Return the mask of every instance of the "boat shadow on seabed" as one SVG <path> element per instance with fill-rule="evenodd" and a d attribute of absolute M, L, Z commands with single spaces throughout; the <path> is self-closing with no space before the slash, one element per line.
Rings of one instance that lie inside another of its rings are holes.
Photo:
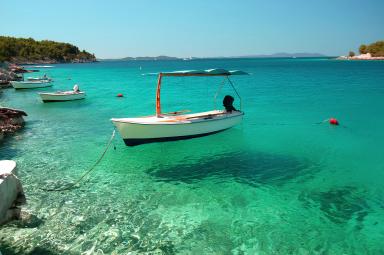
<path fill-rule="evenodd" d="M 283 155 L 279 155 L 264 153 L 253 153 L 242 151 L 239 152 L 225 153 L 188 163 L 169 166 L 158 166 L 147 170 L 148 174 L 154 177 L 159 181 L 178 183 L 183 183 L 192 184 L 207 178 L 212 178 L 217 180 L 217 182 L 223 182 L 225 178 L 230 178 L 237 182 L 247 184 L 253 186 L 258 186 L 264 184 L 282 185 L 292 179 L 306 175 L 315 170 L 313 164 L 305 160 L 300 160 L 294 157 Z"/>

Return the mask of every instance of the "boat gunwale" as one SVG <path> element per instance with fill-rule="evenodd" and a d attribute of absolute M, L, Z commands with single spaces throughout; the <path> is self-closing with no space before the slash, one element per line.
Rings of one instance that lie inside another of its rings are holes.
<path fill-rule="evenodd" d="M 51 83 L 54 81 L 52 80 L 40 80 L 36 81 L 12 81 L 9 83 L 13 84 L 11 83 L 20 84 L 42 84 Z"/>
<path fill-rule="evenodd" d="M 81 92 L 69 94 L 70 93 L 66 94 L 63 94 L 65 93 L 60 94 L 48 92 L 41 92 L 37 94 L 42 95 L 57 96 L 66 96 L 70 95 L 68 96 L 75 95 L 83 95 L 87 94 L 85 92 Z"/>
<path fill-rule="evenodd" d="M 71 101 L 82 100 L 86 98 L 75 98 L 77 99 L 65 100 L 43 100 L 43 99 L 41 100 L 45 103 L 54 102 L 64 102 Z"/>
<path fill-rule="evenodd" d="M 188 125 L 195 124 L 203 122 L 217 121 L 225 119 L 233 118 L 237 117 L 244 116 L 244 112 L 240 111 L 236 112 L 240 112 L 240 114 L 238 114 L 230 116 L 226 115 L 225 117 L 219 118 L 197 118 L 196 121 L 191 122 L 191 121 L 187 122 L 188 120 L 195 119 L 195 117 L 193 117 L 189 119 L 187 118 L 178 120 L 166 122 L 167 121 L 159 122 L 145 122 L 147 123 L 133 122 L 121 120 L 125 118 L 112 118 L 111 121 L 114 122 L 121 123 L 125 123 L 133 125 Z M 156 115 L 152 115 L 154 116 L 144 117 L 143 119 L 145 118 L 156 117 Z M 218 114 L 215 115 L 221 115 L 225 115 L 222 113 Z M 216 114 L 212 114 L 213 116 Z M 206 115 L 207 117 L 210 115 Z"/>

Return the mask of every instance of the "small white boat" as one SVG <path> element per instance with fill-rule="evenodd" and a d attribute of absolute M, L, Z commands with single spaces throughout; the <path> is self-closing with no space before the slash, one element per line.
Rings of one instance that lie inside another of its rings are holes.
<path fill-rule="evenodd" d="M 84 99 L 86 95 L 85 92 L 81 92 L 79 89 L 78 85 L 75 85 L 72 91 L 60 91 L 48 93 L 39 93 L 40 96 L 43 102 L 53 102 L 66 101 L 70 101 Z"/>
<path fill-rule="evenodd" d="M 52 68 L 55 66 L 45 65 L 37 65 L 32 67 L 36 68 Z"/>
<path fill-rule="evenodd" d="M 51 81 L 49 80 L 42 80 L 38 81 L 11 81 L 11 85 L 16 89 L 29 89 L 38 88 L 49 87 L 53 85 Z"/>
<path fill-rule="evenodd" d="M 28 76 L 27 81 L 52 81 L 52 79 L 46 76 L 42 76 L 44 77 L 29 77 Z"/>
<path fill-rule="evenodd" d="M 85 93 L 83 92 L 66 91 L 60 92 L 62 91 L 56 91 L 58 92 L 48 93 L 39 93 L 40 96 L 43 102 L 51 102 L 66 101 L 70 101 L 84 99 L 85 97 Z"/>
<path fill-rule="evenodd" d="M 158 73 L 158 81 L 156 97 L 156 115 L 136 118 L 112 118 L 111 120 L 116 127 L 127 146 L 134 146 L 147 143 L 171 141 L 194 138 L 214 134 L 229 129 L 242 121 L 244 113 L 235 109 L 232 105 L 234 97 L 228 96 L 231 100 L 231 105 L 225 110 L 215 110 L 204 112 L 189 114 L 182 114 L 183 111 L 168 113 L 161 113 L 160 92 L 162 77 L 167 76 L 179 77 L 192 76 L 224 76 L 224 81 L 228 80 L 230 84 L 240 99 L 240 109 L 241 107 L 241 99 L 229 78 L 232 75 L 247 75 L 247 73 L 240 71 L 229 71 L 222 69 L 212 69 L 208 70 L 183 71 L 163 73 Z M 218 91 L 215 96 L 217 98 Z"/>

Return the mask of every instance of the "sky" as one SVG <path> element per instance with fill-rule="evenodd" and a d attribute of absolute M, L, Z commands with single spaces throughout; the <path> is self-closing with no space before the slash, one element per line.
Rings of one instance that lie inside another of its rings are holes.
<path fill-rule="evenodd" d="M 0 0 L 0 35 L 20 37 L 30 37 L 40 41 L 45 39 L 71 43 L 94 54 L 99 58 L 113 58 L 166 55 L 180 57 L 205 57 L 236 56 L 285 52 L 293 53 L 300 52 L 320 53 L 331 56 L 346 55 L 351 50 L 357 51 L 359 46 L 384 39 L 384 0 L 205 0 L 86 0 L 67 0 L 63 1 L 47 0 Z"/>

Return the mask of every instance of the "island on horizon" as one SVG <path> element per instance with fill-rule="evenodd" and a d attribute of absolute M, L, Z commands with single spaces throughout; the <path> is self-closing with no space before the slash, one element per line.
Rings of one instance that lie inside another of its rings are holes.
<path fill-rule="evenodd" d="M 384 60 L 384 41 L 378 41 L 367 45 L 363 44 L 359 47 L 359 51 L 360 55 L 356 55 L 354 51 L 350 51 L 348 55 L 349 56 L 341 56 L 336 59 L 343 60 Z"/>
<path fill-rule="evenodd" d="M 175 60 L 190 60 L 213 59 L 225 59 L 248 58 L 306 58 L 325 57 L 329 57 L 325 55 L 318 53 L 290 53 L 280 52 L 282 53 L 266 54 L 245 55 L 237 56 L 229 56 L 207 57 L 192 57 L 185 58 L 168 56 L 164 55 L 156 56 L 149 56 L 129 57 L 119 58 L 97 59 L 100 61 L 155 61 L 160 60 L 158 61 Z"/>

